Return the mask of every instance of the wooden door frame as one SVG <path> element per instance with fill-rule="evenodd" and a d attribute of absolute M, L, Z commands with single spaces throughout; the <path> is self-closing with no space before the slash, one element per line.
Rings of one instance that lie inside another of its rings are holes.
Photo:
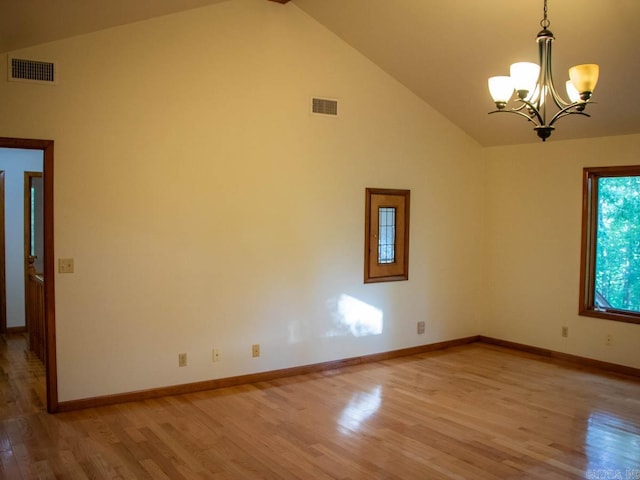
<path fill-rule="evenodd" d="M 54 140 L 47 140 L 27 139 L 0 137 L 0 147 L 39 150 L 43 151 L 43 166 L 42 170 L 43 178 L 44 240 L 44 266 L 45 288 L 44 300 L 45 308 L 45 356 L 47 411 L 52 414 L 58 411 L 57 361 L 56 348 L 55 305 L 55 283 L 54 234 L 54 183 L 53 179 L 54 157 Z"/>
<path fill-rule="evenodd" d="M 6 322 L 7 318 L 6 305 L 6 268 L 5 245 L 5 171 L 0 170 L 0 260 L 1 264 L 0 273 L 0 333 L 6 332 L 7 325 Z"/>

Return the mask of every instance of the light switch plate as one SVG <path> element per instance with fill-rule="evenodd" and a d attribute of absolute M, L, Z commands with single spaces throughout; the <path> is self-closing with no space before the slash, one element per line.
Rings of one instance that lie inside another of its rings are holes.
<path fill-rule="evenodd" d="M 60 258 L 62 259 L 58 259 L 58 272 L 61 273 L 74 273 L 74 259 L 72 258 Z"/>

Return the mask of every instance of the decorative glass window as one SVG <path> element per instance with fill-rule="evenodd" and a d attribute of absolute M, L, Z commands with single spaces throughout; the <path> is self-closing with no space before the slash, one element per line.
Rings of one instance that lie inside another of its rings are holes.
<path fill-rule="evenodd" d="M 395 262 L 396 224 L 395 225 L 396 207 L 379 207 L 378 210 L 379 214 L 378 257 L 378 263 L 383 264 L 390 264 Z"/>
<path fill-rule="evenodd" d="M 410 190 L 405 190 L 366 188 L 365 215 L 365 264 L 364 283 L 404 280 L 408 280 L 409 223 L 409 212 Z"/>

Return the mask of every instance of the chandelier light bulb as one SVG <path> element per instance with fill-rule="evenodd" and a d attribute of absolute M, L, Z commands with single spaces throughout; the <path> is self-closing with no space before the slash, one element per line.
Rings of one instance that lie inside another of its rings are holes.
<path fill-rule="evenodd" d="M 511 77 L 507 76 L 495 76 L 488 79 L 488 84 L 491 95 L 498 108 L 504 108 L 510 99 L 514 91 L 513 83 Z"/>
<path fill-rule="evenodd" d="M 589 99 L 597 83 L 599 75 L 599 66 L 595 64 L 585 64 L 572 67 L 569 70 L 569 74 L 571 81 L 583 100 Z M 584 95 L 588 95 L 584 99 Z"/>
<path fill-rule="evenodd" d="M 574 103 L 580 100 L 580 94 L 576 88 L 571 80 L 567 80 L 566 83 L 566 90 L 569 100 L 573 103 Z"/>
<path fill-rule="evenodd" d="M 511 65 L 510 70 L 510 75 L 513 81 L 514 88 L 519 94 L 521 98 L 525 98 L 529 92 L 533 92 L 535 90 L 540 71 L 540 66 L 534 63 L 528 62 L 518 62 Z"/>

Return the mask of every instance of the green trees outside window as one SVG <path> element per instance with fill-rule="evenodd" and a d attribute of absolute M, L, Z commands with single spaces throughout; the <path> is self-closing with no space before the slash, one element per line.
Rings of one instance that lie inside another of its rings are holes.
<path fill-rule="evenodd" d="M 596 293 L 600 295 L 605 307 L 640 312 L 640 176 L 630 176 L 626 177 L 607 177 L 599 179 L 598 192 L 598 218 L 596 248 L 595 283 Z"/>
<path fill-rule="evenodd" d="M 636 323 L 640 323 L 640 166 L 585 168 L 584 173 L 582 255 L 580 313 L 584 315 L 594 316 Z"/>

